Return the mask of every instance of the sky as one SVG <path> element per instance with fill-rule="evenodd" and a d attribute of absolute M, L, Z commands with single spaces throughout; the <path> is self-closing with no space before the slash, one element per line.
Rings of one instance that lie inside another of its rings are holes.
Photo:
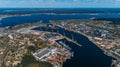
<path fill-rule="evenodd" d="M 0 0 L 0 8 L 120 8 L 120 0 Z"/>

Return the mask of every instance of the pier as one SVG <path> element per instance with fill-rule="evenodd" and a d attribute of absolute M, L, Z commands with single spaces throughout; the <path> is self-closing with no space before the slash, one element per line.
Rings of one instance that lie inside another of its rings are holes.
<path fill-rule="evenodd" d="M 61 41 L 58 42 L 61 44 L 61 45 L 69 50 L 71 50 L 71 48 Z"/>
<path fill-rule="evenodd" d="M 64 38 L 73 43 L 79 46 L 80 47 L 82 47 L 82 45 L 78 43 L 78 42 L 74 40 L 74 36 L 72 34 L 72 39 L 69 38 L 65 36 L 65 31 L 64 33 Z M 69 30 L 59 25 L 55 25 L 55 26 L 66 29 L 67 30 Z M 58 33 L 59 33 L 58 29 L 57 32 Z M 74 30 L 73 32 L 75 32 Z"/>
<path fill-rule="evenodd" d="M 72 34 L 72 39 L 69 38 L 65 36 L 65 31 L 64 34 L 64 38 L 73 43 L 79 46 L 79 47 L 83 46 L 76 41 L 75 40 L 73 35 Z"/>
<path fill-rule="evenodd" d="M 80 47 L 82 47 L 82 45 L 75 41 L 69 38 L 66 37 L 64 38 L 71 42 L 79 46 Z"/>
<path fill-rule="evenodd" d="M 74 36 L 72 34 L 72 39 L 71 39 L 67 37 L 66 36 L 65 31 L 63 35 L 64 37 L 64 38 L 73 43 L 79 46 L 80 47 L 82 47 L 82 45 L 78 43 L 78 42 L 74 40 Z M 58 29 L 57 32 L 58 33 L 59 33 Z"/>

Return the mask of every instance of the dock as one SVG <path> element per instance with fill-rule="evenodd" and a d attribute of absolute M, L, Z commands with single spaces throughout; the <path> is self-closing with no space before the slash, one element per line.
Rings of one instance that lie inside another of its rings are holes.
<path fill-rule="evenodd" d="M 75 41 L 67 37 L 64 38 L 71 42 L 75 44 L 80 47 L 82 47 L 82 45 Z"/>
<path fill-rule="evenodd" d="M 61 45 L 69 50 L 71 50 L 71 48 L 61 41 L 58 42 L 61 44 Z"/>
<path fill-rule="evenodd" d="M 63 35 L 64 37 L 64 38 L 73 43 L 80 47 L 82 47 L 81 43 L 80 45 L 76 40 L 75 42 L 74 38 L 72 34 L 72 39 L 69 38 L 65 36 L 65 31 Z M 63 27 L 59 25 L 54 25 L 59 27 L 62 28 L 63 28 L 67 30 L 69 29 Z M 73 32 L 75 32 L 74 30 Z M 58 33 L 58 30 L 57 31 Z M 70 29 L 70 31 L 71 31 L 71 30 Z"/>

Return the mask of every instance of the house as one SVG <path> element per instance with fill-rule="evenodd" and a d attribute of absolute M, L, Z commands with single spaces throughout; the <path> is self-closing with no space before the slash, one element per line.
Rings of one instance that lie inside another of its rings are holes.
<path fill-rule="evenodd" d="M 100 30 L 102 29 L 98 30 L 99 29 L 95 30 L 95 35 L 98 36 L 102 37 L 106 37 L 107 34 L 109 34 L 109 31 L 105 30 Z"/>

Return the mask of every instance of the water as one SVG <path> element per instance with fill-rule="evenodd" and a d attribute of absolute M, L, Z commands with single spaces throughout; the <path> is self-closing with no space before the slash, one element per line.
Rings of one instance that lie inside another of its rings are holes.
<path fill-rule="evenodd" d="M 57 32 L 57 30 L 58 30 L 60 34 L 64 35 L 65 32 L 65 36 L 70 37 L 68 38 L 72 38 L 73 35 L 74 37 L 74 38 L 78 43 L 82 45 L 82 47 L 80 47 L 76 45 L 75 44 L 70 42 L 64 39 L 59 41 L 64 41 L 62 42 L 66 41 L 64 42 L 71 47 L 73 52 L 74 52 L 74 57 L 69 60 L 66 61 L 63 65 L 63 67 L 110 67 L 111 65 L 111 60 L 114 58 L 109 57 L 104 54 L 102 50 L 101 50 L 94 44 L 90 41 L 89 40 L 89 39 L 84 36 L 77 33 L 76 33 L 69 31 L 66 30 L 61 28 L 59 28 L 56 30 L 57 29 L 53 30 L 53 32 Z M 38 27 L 33 29 L 34 30 L 39 30 L 52 32 L 52 31 L 51 29 L 47 29 L 44 27 Z"/>
<path fill-rule="evenodd" d="M 120 18 L 120 14 L 106 14 L 102 13 L 104 14 L 61 14 L 63 15 L 59 14 L 34 14 L 27 16 L 20 16 L 8 17 L 1 19 L 0 24 L 1 22 L 0 27 L 4 27 L 8 26 L 12 27 L 16 25 L 27 23 L 34 23 L 42 20 L 44 24 L 45 23 L 49 23 L 50 20 L 60 20 L 75 19 L 83 19 L 98 18 Z"/>
<path fill-rule="evenodd" d="M 102 50 L 101 50 L 85 37 L 79 34 L 68 31 L 61 28 L 58 29 L 60 34 L 65 34 L 62 32 L 65 32 L 66 36 L 70 38 L 72 38 L 71 34 L 72 36 L 72 33 L 75 39 L 76 40 L 82 45 L 84 46 L 80 47 L 70 42 L 65 40 L 65 43 L 71 47 L 74 52 L 74 57 L 71 59 L 66 61 L 63 65 L 63 67 L 110 67 L 112 58 L 105 55 Z M 103 14 L 98 14 L 94 15 L 90 14 L 66 14 L 62 15 L 54 14 L 34 14 L 27 16 L 19 16 L 9 17 L 3 18 L 0 22 L 1 22 L 0 27 L 4 27 L 8 26 L 12 27 L 16 25 L 27 23 L 34 23 L 41 20 L 44 22 L 42 23 L 49 23 L 50 20 L 60 20 L 75 19 L 82 19 L 97 18 L 120 18 L 120 14 L 107 14 L 101 13 Z M 44 28 L 35 28 L 35 30 L 42 30 L 46 31 L 45 30 Z M 47 31 L 51 31 L 50 29 Z M 55 32 L 57 31 L 55 30 L 54 30 Z"/>
<path fill-rule="evenodd" d="M 41 13 L 41 12 L 45 12 L 45 13 L 48 12 L 48 13 L 120 13 L 120 8 L 0 8 L 0 14 L 14 14 L 18 12 L 23 12 L 24 13 L 24 11 L 29 11 L 27 13 L 31 13 L 31 11 L 35 11 L 39 13 Z M 15 13 L 12 13 L 14 11 Z M 25 12 L 26 13 L 26 12 Z"/>

